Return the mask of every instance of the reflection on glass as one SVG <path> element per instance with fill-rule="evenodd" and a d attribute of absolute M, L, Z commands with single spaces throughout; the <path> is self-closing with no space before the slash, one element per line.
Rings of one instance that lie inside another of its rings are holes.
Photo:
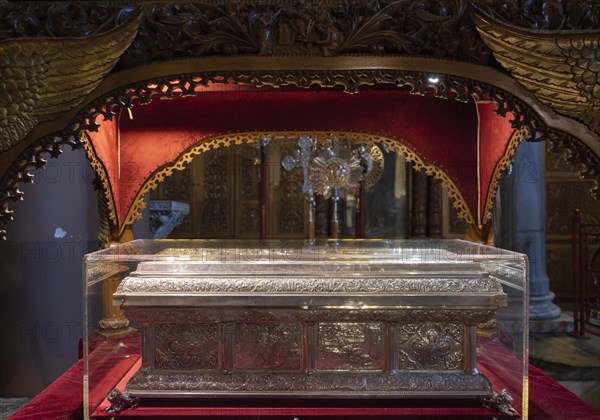
<path fill-rule="evenodd" d="M 406 163 L 404 157 L 392 152 L 384 153 L 384 171 L 380 180 L 365 193 L 366 208 L 365 223 L 365 234 L 366 238 L 408 238 L 407 213 L 407 201 Z"/>
<path fill-rule="evenodd" d="M 258 158 L 258 149 L 251 144 L 241 144 L 214 149 L 196 157 L 183 171 L 177 171 L 158 186 L 158 190 L 152 193 L 151 200 L 163 200 L 189 204 L 189 214 L 172 231 L 168 238 L 226 238 L 235 239 L 259 237 L 260 223 L 258 196 L 261 169 Z M 303 177 L 301 168 L 296 167 L 289 171 L 282 168 L 281 161 L 292 154 L 297 147 L 296 138 L 274 138 L 267 147 L 266 193 L 268 234 L 269 238 L 307 238 L 308 214 L 305 197 L 302 189 Z M 408 238 L 406 164 L 404 158 L 393 152 L 386 152 L 382 149 L 384 164 L 382 177 L 365 191 L 365 238 Z M 341 238 L 354 238 L 356 234 L 356 213 L 360 207 L 359 193 L 348 193 L 339 215 Z M 317 222 L 317 235 L 325 237 L 330 230 L 331 210 L 329 203 L 322 203 Z M 139 233 L 136 237 L 150 237 Z"/>

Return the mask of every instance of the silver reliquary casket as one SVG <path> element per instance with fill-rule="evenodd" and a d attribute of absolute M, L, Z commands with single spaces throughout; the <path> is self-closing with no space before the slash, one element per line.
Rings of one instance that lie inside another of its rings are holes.
<path fill-rule="evenodd" d="M 359 396 L 394 397 L 485 397 L 493 393 L 490 381 L 477 370 L 477 327 L 483 325 L 497 325 L 496 314 L 506 307 L 511 294 L 503 285 L 511 272 L 526 276 L 525 265 L 520 272 L 509 264 L 494 264 L 494 258 L 482 254 L 480 246 L 460 241 L 411 241 L 253 242 L 200 241 L 157 249 L 156 258 L 143 260 L 122 281 L 113 297 L 114 305 L 120 305 L 128 319 L 139 326 L 143 339 L 141 368 L 128 382 L 126 390 L 130 395 L 147 397 L 216 396 L 354 397 Z"/>

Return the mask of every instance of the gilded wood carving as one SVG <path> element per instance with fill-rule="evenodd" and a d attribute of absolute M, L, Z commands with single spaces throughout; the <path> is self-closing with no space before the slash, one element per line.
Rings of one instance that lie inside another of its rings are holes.
<path fill-rule="evenodd" d="M 207 0 L 200 2 L 156 3 L 133 1 L 127 6 L 107 2 L 48 5 L 31 2 L 25 7 L 8 4 L 2 6 L 5 16 L 0 22 L 0 37 L 67 36 L 86 36 L 118 23 L 131 14 L 136 4 L 142 9 L 143 15 L 138 36 L 119 62 L 120 68 L 127 68 L 155 61 L 171 60 L 177 58 L 215 55 L 270 54 L 306 54 L 327 56 L 351 53 L 394 53 L 427 55 L 437 57 L 449 57 L 483 64 L 489 62 L 490 51 L 478 36 L 469 16 L 470 2 L 463 0 L 432 1 L 424 2 L 416 0 L 384 1 L 343 0 L 339 1 L 293 0 L 283 1 L 271 0 L 235 2 L 231 1 Z"/>
<path fill-rule="evenodd" d="M 540 101 L 566 115 L 579 120 L 600 135 L 600 28 L 583 32 L 550 32 L 532 29 L 518 28 L 484 13 L 484 9 L 476 8 L 473 18 L 482 37 L 494 52 L 494 56 L 502 66 L 508 70 L 517 80 L 536 95 Z"/>
<path fill-rule="evenodd" d="M 86 95 L 99 85 L 103 79 L 112 69 L 134 38 L 139 24 L 140 16 L 105 33 L 82 38 L 31 38 L 3 40 L 0 45 L 0 124 L 3 133 L 0 137 L 0 152 L 5 151 L 27 136 L 37 124 L 52 120 L 67 110 L 81 104 Z"/>
<path fill-rule="evenodd" d="M 80 133 L 95 128 L 95 117 L 112 118 L 113 107 L 131 107 L 134 99 L 149 103 L 152 95 L 195 94 L 194 88 L 212 83 L 241 83 L 259 86 L 341 87 L 348 92 L 357 92 L 362 85 L 393 84 L 419 94 L 434 90 L 438 96 L 467 100 L 491 100 L 498 104 L 498 115 L 514 115 L 513 127 L 528 130 L 527 140 L 548 140 L 550 150 L 562 153 L 569 161 L 583 164 L 581 174 L 596 181 L 591 194 L 599 197 L 600 167 L 600 88 L 598 82 L 600 7 L 597 1 L 566 0 L 562 1 L 488 0 L 476 4 L 467 0 L 432 1 L 343 0 L 277 0 L 233 2 L 214 0 L 178 3 L 133 2 L 79 2 L 75 3 L 5 2 L 0 4 L 0 108 L 0 221 L 11 219 L 10 203 L 23 197 L 18 184 L 31 181 L 30 168 L 43 168 L 45 153 L 57 158 L 62 144 L 81 148 Z M 449 69 L 438 86 L 427 85 L 422 57 L 440 60 L 439 69 Z M 513 76 L 537 97 L 538 102 L 527 97 L 529 92 L 497 84 L 489 74 L 492 68 Z M 156 63 L 168 63 L 176 71 L 169 73 Z M 250 67 L 238 66 L 246 58 L 250 58 Z M 231 56 L 238 65 L 222 64 Z M 274 64 L 277 57 L 285 58 L 282 64 Z M 198 67 L 212 69 L 197 74 Z M 523 50 L 519 56 L 511 45 Z M 70 119 L 60 120 L 67 113 Z"/>

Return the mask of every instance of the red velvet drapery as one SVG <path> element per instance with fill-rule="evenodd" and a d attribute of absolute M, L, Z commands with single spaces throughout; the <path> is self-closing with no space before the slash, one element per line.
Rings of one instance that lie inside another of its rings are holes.
<path fill-rule="evenodd" d="M 370 133 L 394 139 L 409 147 L 426 162 L 434 165 L 447 174 L 460 192 L 475 222 L 480 222 L 494 169 L 499 159 L 505 152 L 513 131 L 508 120 L 494 114 L 494 103 L 465 103 L 428 96 L 412 95 L 402 90 L 369 90 L 353 95 L 333 90 L 302 91 L 294 90 L 262 90 L 204 91 L 193 97 L 177 97 L 172 100 L 155 100 L 148 105 L 133 108 L 133 119 L 122 113 L 119 123 L 109 121 L 102 123 L 98 133 L 88 133 L 96 156 L 104 164 L 114 199 L 118 222 L 122 225 L 142 186 L 161 167 L 176 160 L 186 149 L 207 139 L 228 133 L 275 131 L 329 131 Z"/>

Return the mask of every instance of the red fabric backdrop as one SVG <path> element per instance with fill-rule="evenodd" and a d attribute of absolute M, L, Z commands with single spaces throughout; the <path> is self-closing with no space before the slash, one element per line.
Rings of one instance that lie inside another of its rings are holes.
<path fill-rule="evenodd" d="M 481 183 L 480 187 L 481 195 L 481 200 L 479 208 L 480 214 L 483 214 L 486 201 L 487 195 L 491 193 L 490 186 L 494 172 L 499 161 L 505 152 L 513 133 L 513 130 L 509 122 L 513 117 L 511 113 L 507 118 L 498 116 L 494 111 L 497 106 L 493 103 L 477 103 L 480 119 L 480 175 Z M 495 184 L 492 188 L 496 188 Z"/>
<path fill-rule="evenodd" d="M 119 171 L 119 166 L 117 130 L 117 119 L 102 121 L 99 132 L 89 132 L 87 133 L 94 149 L 96 155 L 103 165 L 110 184 L 110 188 L 116 208 L 119 209 L 121 195 L 120 193 L 121 179 Z M 119 218 L 119 224 L 122 224 L 124 218 Z"/>
<path fill-rule="evenodd" d="M 119 223 L 123 222 L 141 187 L 154 172 L 166 164 L 175 161 L 184 150 L 209 138 L 226 133 L 262 131 L 349 131 L 376 134 L 396 139 L 414 150 L 424 160 L 441 168 L 456 183 L 476 221 L 478 208 L 477 153 L 478 125 L 480 130 L 482 156 L 480 173 L 481 177 L 480 187 L 484 194 L 480 201 L 485 204 L 485 197 L 493 166 L 506 147 L 512 132 L 508 120 L 493 115 L 493 104 L 479 104 L 480 124 L 474 104 L 436 98 L 432 96 L 418 96 L 397 90 L 371 90 L 352 95 L 332 90 L 305 91 L 269 90 L 203 92 L 193 97 L 177 97 L 172 100 L 155 100 L 149 105 L 134 107 L 132 120 L 123 112 L 120 121 L 120 166 L 117 161 L 115 123 L 103 123 L 99 132 L 90 134 L 97 156 L 105 164 L 113 190 Z"/>

